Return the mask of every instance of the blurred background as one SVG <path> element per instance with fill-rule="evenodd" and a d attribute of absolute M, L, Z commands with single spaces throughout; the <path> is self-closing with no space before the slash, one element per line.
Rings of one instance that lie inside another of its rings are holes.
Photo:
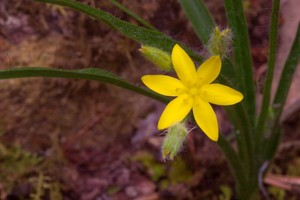
<path fill-rule="evenodd" d="M 113 86 L 92 81 L 43 78 L 27 78 L 23 79 L 0 80 L 0 199 L 40 199 L 125 200 L 129 199 L 144 200 L 167 199 L 231 199 L 234 194 L 234 184 L 226 162 L 216 144 L 212 142 L 199 130 L 192 130 L 181 152 L 174 161 L 163 161 L 160 152 L 161 144 L 164 134 L 156 130 L 156 124 L 164 105 L 142 96 Z M 30 66 L 62 68 L 61 69 L 101 68 L 113 72 L 137 85 L 141 85 L 140 77 L 145 74 L 161 73 L 154 65 L 144 59 L 139 53 L 140 44 L 130 40 L 105 25 L 82 14 L 62 7 L 38 3 L 28 0 L 0 0 L 0 69 Z M 119 2 L 153 24 L 157 29 L 189 46 L 203 55 L 207 55 L 206 50 L 197 39 L 177 0 L 121 0 Z M 274 173 L 300 176 L 300 127 L 299 118 L 300 104 L 298 84 L 300 75 L 297 71 L 283 116 L 284 132 L 283 141 L 272 169 Z M 254 76 L 257 84 L 257 93 L 261 93 L 261 85 L 265 75 L 268 49 L 268 31 L 271 0 L 244 0 L 252 48 Z M 279 51 L 277 61 L 276 80 L 278 78 L 300 20 L 298 0 L 283 1 L 280 19 Z M 82 0 L 80 1 L 104 10 L 123 20 L 139 25 L 107 0 Z M 206 0 L 207 4 L 219 26 L 226 29 L 226 20 L 222 0 Z M 269 190 L 273 195 L 285 199 L 297 198 L 298 190 L 292 192 L 269 186 Z M 225 134 L 230 132 L 231 126 L 221 108 L 216 108 L 221 130 Z"/>

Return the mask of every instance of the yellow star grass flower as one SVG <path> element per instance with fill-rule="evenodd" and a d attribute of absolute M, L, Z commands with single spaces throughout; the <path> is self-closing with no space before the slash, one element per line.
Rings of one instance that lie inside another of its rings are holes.
<path fill-rule="evenodd" d="M 222 84 L 212 83 L 217 77 L 219 75 L 221 68 L 221 60 L 219 56 L 213 56 L 200 65 L 197 71 L 196 70 L 193 62 L 186 52 L 177 44 L 173 47 L 172 54 L 172 60 L 173 66 L 179 79 L 164 75 L 146 75 L 142 77 L 143 83 L 152 90 L 163 95 L 176 97 L 167 105 L 160 118 L 158 124 L 158 128 L 159 130 L 168 128 L 173 125 L 183 120 L 188 114 L 192 110 L 197 124 L 208 137 L 214 141 L 218 141 L 218 124 L 216 116 L 213 109 L 210 104 L 210 103 L 218 105 L 232 105 L 238 103 L 243 99 L 243 95 L 239 92 Z"/>

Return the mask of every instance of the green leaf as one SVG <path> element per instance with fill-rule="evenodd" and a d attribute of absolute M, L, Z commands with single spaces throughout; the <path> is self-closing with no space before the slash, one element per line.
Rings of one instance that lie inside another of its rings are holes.
<path fill-rule="evenodd" d="M 78 79 L 93 80 L 106 83 L 112 84 L 132 91 L 157 100 L 165 103 L 169 102 L 169 99 L 165 97 L 151 91 L 134 85 L 120 78 L 116 75 L 110 72 L 101 69 L 93 68 L 89 68 L 77 70 L 65 70 L 50 68 L 26 67 L 28 68 L 19 68 L 0 70 L 0 79 L 22 78 L 29 77 L 40 77 L 63 78 L 73 78 Z"/>
<path fill-rule="evenodd" d="M 218 80 L 222 83 L 226 85 L 228 85 L 236 89 L 241 89 L 239 88 L 238 88 L 238 84 L 234 67 L 230 60 L 228 58 L 224 58 L 222 61 L 222 66 L 220 74 L 221 76 L 218 77 Z"/>
<path fill-rule="evenodd" d="M 242 103 L 239 103 L 233 106 L 224 107 L 225 110 L 228 116 L 228 117 L 234 126 L 235 139 L 236 139 L 238 150 L 238 157 L 239 155 L 241 162 L 242 160 L 242 166 L 245 172 L 249 173 L 251 168 L 253 164 L 253 144 L 251 136 L 251 129 L 247 128 L 250 127 L 248 116 L 246 111 Z"/>
<path fill-rule="evenodd" d="M 243 102 L 242 102 L 232 106 L 224 107 L 225 110 L 230 120 L 234 127 L 235 133 L 236 138 L 239 152 L 240 157 L 241 155 L 241 160 L 246 162 L 244 162 L 244 168 L 249 168 L 248 164 L 245 164 L 246 163 L 250 163 L 251 161 L 251 155 L 252 157 L 251 148 L 249 152 L 249 147 L 252 148 L 251 133 L 251 129 L 248 128 L 251 127 L 251 126 L 249 117 L 245 108 L 245 106 Z M 222 68 L 221 73 L 224 76 L 220 76 L 218 79 L 219 82 L 226 85 L 232 85 L 230 86 L 236 89 L 240 89 L 239 88 L 235 88 L 238 86 L 236 78 L 235 71 L 231 62 L 229 59 L 224 59 Z M 226 77 L 226 79 L 223 78 Z"/>
<path fill-rule="evenodd" d="M 130 10 L 117 1 L 115 0 L 109 0 L 110 2 L 126 13 L 133 18 L 146 27 L 152 30 L 156 30 L 156 28 L 154 27 L 149 23 L 138 15 L 134 13 Z"/>
<path fill-rule="evenodd" d="M 295 71 L 300 62 L 300 23 L 298 23 L 298 27 L 296 35 L 293 44 L 286 61 L 283 69 L 275 96 L 272 106 L 273 106 L 275 118 L 277 118 L 277 120 L 279 120 L 283 107 L 287 97 L 289 89 L 291 85 L 292 79 Z"/>
<path fill-rule="evenodd" d="M 263 97 L 260 115 L 259 115 L 256 134 L 256 139 L 257 141 L 261 140 L 261 138 L 265 129 L 266 127 L 267 129 L 265 122 L 266 122 L 270 104 L 271 90 L 274 73 L 275 62 L 276 56 L 277 43 L 278 29 L 278 22 L 279 14 L 280 0 L 274 0 L 273 3 L 271 17 L 271 21 L 269 37 L 269 44 L 268 65 L 268 69 L 266 81 L 264 86 Z"/>
<path fill-rule="evenodd" d="M 202 60 L 201 56 L 192 51 L 185 46 L 179 43 L 179 42 L 160 32 L 140 27 L 119 19 L 110 14 L 106 12 L 78 2 L 71 0 L 35 0 L 35 1 L 54 4 L 65 6 L 81 12 L 86 14 L 96 19 L 117 30 L 122 33 L 126 36 L 142 44 L 158 48 L 168 52 L 171 54 L 172 49 L 175 44 L 180 44 L 181 47 L 185 49 L 190 56 L 196 61 L 201 62 Z"/>
<path fill-rule="evenodd" d="M 203 0 L 180 0 L 180 3 L 186 15 L 192 24 L 193 27 L 197 35 L 204 45 L 208 43 L 210 35 L 215 25 L 214 26 L 214 21 L 204 3 Z"/>
<path fill-rule="evenodd" d="M 297 31 L 292 47 L 290 51 L 287 59 L 284 66 L 277 89 L 275 95 L 272 106 L 273 110 L 273 118 L 267 120 L 272 120 L 271 127 L 271 136 L 261 142 L 267 144 L 265 148 L 263 149 L 264 159 L 269 160 L 273 158 L 275 154 L 280 140 L 281 134 L 280 122 L 279 122 L 284 105 L 290 88 L 294 73 L 300 63 L 300 23 L 298 23 L 298 27 Z"/>
<path fill-rule="evenodd" d="M 224 0 L 225 9 L 229 26 L 232 30 L 233 34 L 233 43 L 234 63 L 237 77 L 240 84 L 240 88 L 242 93 L 244 94 L 244 98 L 241 104 L 246 108 L 245 112 L 241 113 L 239 112 L 243 110 L 239 108 L 237 117 L 242 114 L 242 116 L 246 116 L 247 121 L 243 122 L 244 128 L 239 130 L 242 131 L 237 133 L 237 138 L 238 146 L 240 154 L 239 156 L 243 161 L 243 167 L 245 167 L 246 186 L 239 186 L 242 187 L 249 187 L 247 192 L 238 191 L 240 199 L 243 199 L 242 196 L 249 196 L 255 188 L 256 184 L 256 177 L 255 172 L 256 166 L 254 154 L 253 141 L 253 134 L 254 130 L 256 105 L 255 100 L 255 94 L 252 67 L 252 60 L 250 52 L 250 47 L 248 33 L 245 16 L 243 11 L 243 7 L 242 0 Z"/>
<path fill-rule="evenodd" d="M 225 156 L 233 174 L 235 177 L 237 189 L 238 195 L 239 197 L 243 197 L 247 192 L 249 190 L 247 186 L 247 183 L 245 175 L 245 171 L 242 165 L 242 163 L 236 152 L 234 150 L 231 144 L 226 139 L 224 136 L 220 135 L 219 139 L 217 144 L 218 144 L 219 147 L 225 155 Z"/>
<path fill-rule="evenodd" d="M 250 52 L 250 48 L 247 27 L 243 9 L 242 0 L 224 0 L 227 18 L 230 28 L 232 28 L 233 36 L 233 40 L 234 64 L 236 67 L 237 72 L 237 76 L 241 85 L 242 92 L 244 95 L 244 99 L 246 106 L 247 112 L 250 117 L 252 126 L 254 124 L 255 110 L 255 95 L 253 78 L 252 71 L 252 61 Z"/>

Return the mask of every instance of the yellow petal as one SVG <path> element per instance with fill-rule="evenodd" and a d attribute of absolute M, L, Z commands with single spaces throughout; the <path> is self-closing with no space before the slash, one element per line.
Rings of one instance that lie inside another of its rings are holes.
<path fill-rule="evenodd" d="M 199 98 L 197 98 L 195 103 L 193 107 L 193 114 L 196 121 L 198 125 L 202 130 L 211 140 L 216 141 L 218 140 L 218 124 L 217 119 L 215 113 L 213 109 L 209 103 Z"/>
<path fill-rule="evenodd" d="M 177 44 L 173 47 L 172 54 L 172 60 L 173 66 L 177 74 L 177 75 L 182 82 L 188 86 L 189 86 L 195 83 L 196 77 L 196 71 L 195 66 L 193 62 L 186 52 Z"/>
<path fill-rule="evenodd" d="M 197 71 L 197 76 L 198 80 L 201 85 L 205 85 L 210 83 L 216 79 L 220 72 L 221 68 L 221 60 L 219 56 L 213 56 L 211 57 L 203 63 L 200 66 Z"/>
<path fill-rule="evenodd" d="M 180 80 L 177 79 L 169 76 L 163 75 L 146 75 L 141 78 L 143 82 L 147 87 L 156 92 L 163 95 L 168 96 L 179 96 L 185 89 L 185 87 Z"/>
<path fill-rule="evenodd" d="M 184 95 L 179 96 L 173 100 L 167 105 L 160 118 L 158 124 L 158 128 L 159 130 L 167 128 L 181 121 L 185 118 L 192 108 L 193 103 L 193 99 L 188 95 L 184 94 Z"/>
<path fill-rule="evenodd" d="M 204 86 L 201 89 L 201 98 L 204 99 L 204 100 L 217 105 L 231 105 L 235 104 L 239 102 L 243 99 L 243 95 L 239 92 L 231 88 L 224 85 L 218 84 L 212 84 Z"/>

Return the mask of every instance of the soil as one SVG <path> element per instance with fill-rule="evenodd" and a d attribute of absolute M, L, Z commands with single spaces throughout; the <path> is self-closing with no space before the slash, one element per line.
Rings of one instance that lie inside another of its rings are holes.
<path fill-rule="evenodd" d="M 194 130 L 190 133 L 182 151 L 173 161 L 163 161 L 160 150 L 164 134 L 157 131 L 156 124 L 164 105 L 142 96 L 110 85 L 90 81 L 43 78 L 20 79 L 1 80 L 0 88 L 0 199 L 19 199 L 120 200 L 134 199 L 139 200 L 172 199 L 231 199 L 234 195 L 234 182 L 224 158 L 215 144 L 210 141 L 198 130 Z M 160 72 L 138 53 L 139 45 L 106 26 L 79 13 L 65 8 L 38 3 L 27 0 L 0 0 L 0 69 L 30 66 L 52 67 L 66 69 L 77 69 L 93 67 L 106 69 L 136 84 L 141 85 L 140 77 L 144 74 Z M 140 0 L 128 1 L 122 0 L 122 4 L 153 24 L 156 28 L 189 46 L 199 52 L 205 54 L 205 50 L 197 38 L 176 0 Z M 268 39 L 268 28 L 271 5 L 270 0 L 246 0 L 245 5 L 253 54 L 255 79 L 262 80 L 266 70 Z M 289 98 L 294 98 L 285 110 L 283 122 L 285 133 L 283 146 L 280 150 L 274 166 L 274 171 L 293 176 L 300 175 L 296 167 L 300 165 L 299 156 L 299 149 L 294 143 L 299 140 L 300 136 L 293 133 L 299 132 L 299 107 L 295 106 L 299 96 L 297 89 L 293 89 Z M 296 19 L 299 23 L 298 5 L 296 0 L 282 2 L 280 49 L 285 49 L 285 34 L 293 35 L 295 31 L 289 23 L 289 16 L 292 12 L 285 7 L 294 8 Z M 82 2 L 101 8 L 124 20 L 139 24 L 107 1 L 82 0 Z M 221 0 L 207 1 L 208 8 L 214 13 L 215 21 L 222 27 L 226 26 L 224 10 Z M 231 128 L 222 109 L 216 108 L 222 131 L 227 133 Z M 297 193 L 284 191 L 287 197 L 297 199 Z M 281 67 L 285 58 L 278 56 L 278 62 Z M 276 194 L 283 190 L 275 189 L 272 193 Z M 280 74 L 279 67 L 276 73 Z"/>

